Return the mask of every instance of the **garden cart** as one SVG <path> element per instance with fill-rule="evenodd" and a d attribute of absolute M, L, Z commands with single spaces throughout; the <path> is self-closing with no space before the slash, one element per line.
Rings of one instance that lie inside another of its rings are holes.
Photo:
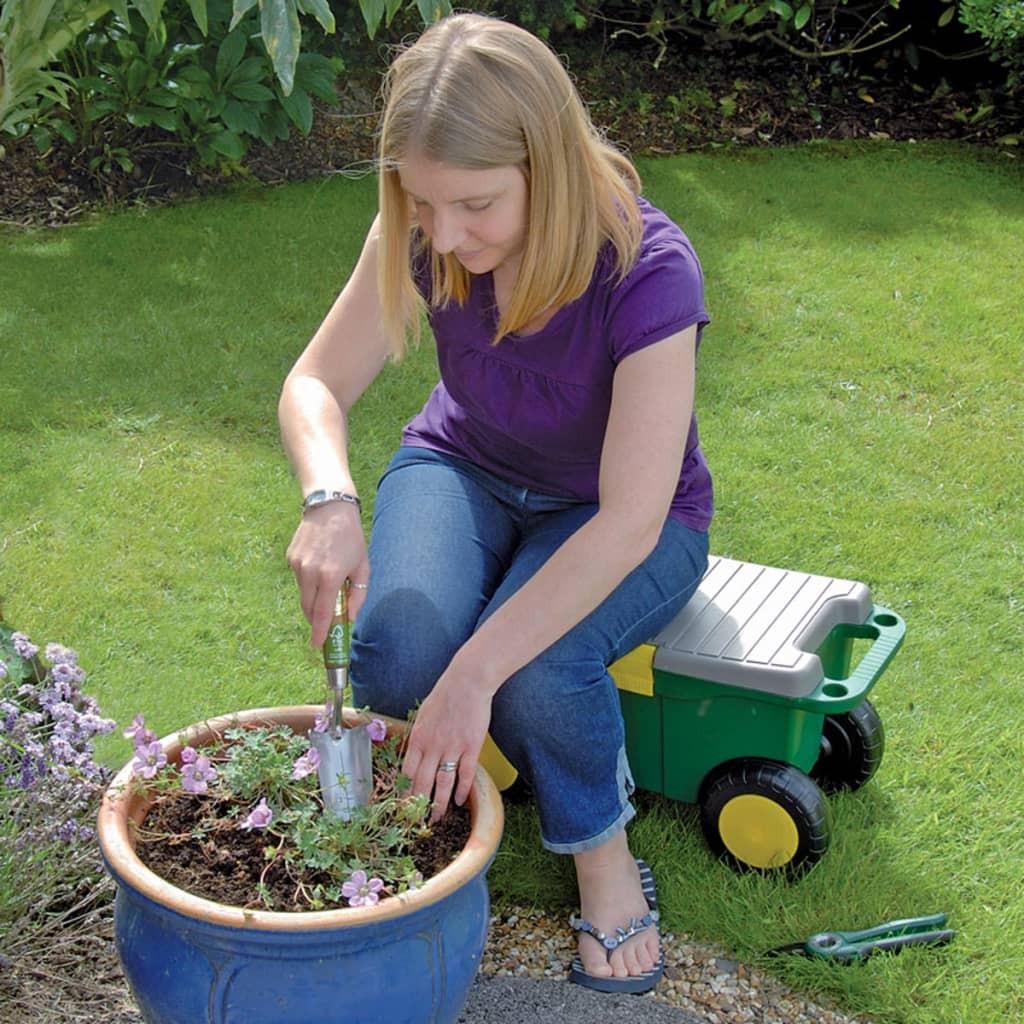
<path fill-rule="evenodd" d="M 901 645 L 906 627 L 898 614 L 874 604 L 868 586 L 862 583 L 713 557 L 696 593 L 668 627 L 609 667 L 619 689 L 625 723 L 628 758 L 637 787 L 699 806 L 704 834 L 711 848 L 738 869 L 800 871 L 819 861 L 829 845 L 830 827 L 826 792 L 859 788 L 873 776 L 882 758 L 885 737 L 881 721 L 867 696 Z M 481 759 L 503 789 L 513 782 L 515 773 L 488 739 Z M 857 641 L 868 642 L 859 660 L 854 658 Z"/>

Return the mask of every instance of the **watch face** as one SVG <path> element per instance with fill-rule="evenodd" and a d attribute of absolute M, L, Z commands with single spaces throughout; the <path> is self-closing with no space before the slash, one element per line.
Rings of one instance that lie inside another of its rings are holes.
<path fill-rule="evenodd" d="M 305 507 L 321 502 L 327 497 L 327 492 L 324 490 L 317 490 L 312 492 L 305 498 L 303 503 Z"/>

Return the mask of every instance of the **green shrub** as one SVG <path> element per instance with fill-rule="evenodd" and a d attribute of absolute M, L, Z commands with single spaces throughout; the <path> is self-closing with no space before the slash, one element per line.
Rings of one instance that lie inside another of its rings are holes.
<path fill-rule="evenodd" d="M 208 34 L 201 33 L 183 2 L 168 3 L 153 32 L 137 14 L 111 16 L 67 49 L 62 69 L 72 84 L 70 102 L 65 106 L 44 99 L 32 130 L 39 149 L 47 150 L 56 133 L 79 150 L 90 171 L 99 176 L 132 169 L 148 149 L 179 148 L 194 154 L 204 166 L 238 164 L 253 138 L 266 143 L 288 138 L 289 124 L 308 134 L 312 123 L 314 96 L 332 103 L 338 64 L 317 53 L 303 53 L 297 59 L 292 90 L 287 96 L 258 37 L 258 13 L 253 9 L 231 29 L 232 8 L 228 0 L 208 0 Z"/>
<path fill-rule="evenodd" d="M 959 7 L 960 20 L 966 29 L 980 36 L 989 47 L 993 58 L 1008 68 L 1012 85 L 1018 85 L 1024 78 L 1024 4 L 1019 0 L 960 0 Z"/>

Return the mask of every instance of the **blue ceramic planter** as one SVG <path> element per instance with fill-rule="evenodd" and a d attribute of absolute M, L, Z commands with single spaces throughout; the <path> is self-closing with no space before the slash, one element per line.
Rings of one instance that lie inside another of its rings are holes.
<path fill-rule="evenodd" d="M 304 913 L 247 911 L 201 899 L 166 883 L 145 868 L 134 853 L 130 831 L 145 816 L 145 802 L 129 790 L 130 768 L 123 769 L 111 786 L 100 813 L 99 835 L 107 866 L 118 885 L 115 920 L 117 944 L 127 978 L 147 1024 L 441 1024 L 457 1020 L 479 965 L 489 921 L 489 900 L 485 874 L 500 840 L 502 821 L 500 798 L 490 778 L 480 769 L 469 802 L 473 829 L 465 850 L 448 867 L 415 892 L 381 901 L 377 906 Z M 308 728 L 318 707 L 262 709 L 231 717 L 231 721 L 286 722 L 298 731 Z M 225 719 L 189 729 L 185 741 L 200 747 L 204 732 L 225 727 Z M 163 741 L 169 760 L 175 759 L 182 746 L 178 736 Z"/>

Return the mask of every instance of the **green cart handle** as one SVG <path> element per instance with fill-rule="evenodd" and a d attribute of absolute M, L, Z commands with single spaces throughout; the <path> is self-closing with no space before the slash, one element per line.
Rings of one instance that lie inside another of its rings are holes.
<path fill-rule="evenodd" d="M 854 670 L 847 675 L 836 671 L 841 665 L 829 664 L 827 659 L 823 659 L 824 676 L 820 685 L 806 700 L 819 707 L 826 704 L 828 713 L 850 710 L 861 702 L 884 672 L 902 645 L 906 630 L 905 621 L 891 609 L 876 605 L 865 623 L 844 625 L 837 628 L 844 640 L 848 638 L 873 640 L 871 647 L 866 651 Z"/>

